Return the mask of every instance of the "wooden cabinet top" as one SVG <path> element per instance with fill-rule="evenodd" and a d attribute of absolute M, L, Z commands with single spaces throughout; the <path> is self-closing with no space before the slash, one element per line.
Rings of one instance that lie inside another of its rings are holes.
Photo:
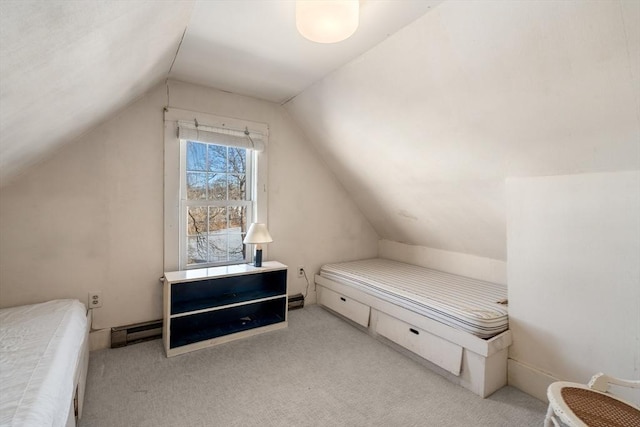
<path fill-rule="evenodd" d="M 171 283 L 176 283 L 218 278 L 262 273 L 286 269 L 288 266 L 276 261 L 267 261 L 262 263 L 262 267 L 256 267 L 252 264 L 239 264 L 206 268 L 166 272 L 164 274 L 165 279 Z"/>

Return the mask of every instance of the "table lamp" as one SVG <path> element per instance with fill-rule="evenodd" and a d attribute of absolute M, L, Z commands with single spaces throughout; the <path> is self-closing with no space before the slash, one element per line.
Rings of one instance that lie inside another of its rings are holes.
<path fill-rule="evenodd" d="M 265 224 L 261 223 L 252 223 L 243 241 L 244 244 L 256 244 L 255 248 L 254 267 L 262 267 L 262 249 L 261 244 L 268 243 L 273 241 Z"/>

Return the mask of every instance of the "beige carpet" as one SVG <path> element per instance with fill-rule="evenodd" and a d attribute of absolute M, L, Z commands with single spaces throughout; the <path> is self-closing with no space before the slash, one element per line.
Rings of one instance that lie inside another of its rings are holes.
<path fill-rule="evenodd" d="M 91 353 L 85 404 L 81 427 L 101 426 L 541 426 L 547 405 L 511 387 L 505 387 L 485 400 L 443 378 L 317 306 L 289 312 L 289 328 L 167 359 L 164 354 L 161 341 L 157 340 L 117 349 L 102 350 Z"/>

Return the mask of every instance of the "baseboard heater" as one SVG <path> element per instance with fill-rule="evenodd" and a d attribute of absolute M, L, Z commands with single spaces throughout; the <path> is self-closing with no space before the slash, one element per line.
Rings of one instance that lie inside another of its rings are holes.
<path fill-rule="evenodd" d="M 124 326 L 111 328 L 111 348 L 123 347 L 132 344 L 150 340 L 162 338 L 162 330 L 163 324 L 162 320 L 156 320 L 154 321 L 145 322 Z"/>
<path fill-rule="evenodd" d="M 162 320 L 152 321 L 111 328 L 111 348 L 117 348 L 126 346 L 132 344 L 149 340 L 158 339 L 162 337 Z M 296 294 L 288 298 L 288 310 L 300 309 L 304 307 L 304 298 L 302 294 Z"/>
<path fill-rule="evenodd" d="M 288 297 L 288 311 L 301 308 L 305 307 L 304 306 L 304 298 L 302 294 L 295 294 L 295 295 Z"/>

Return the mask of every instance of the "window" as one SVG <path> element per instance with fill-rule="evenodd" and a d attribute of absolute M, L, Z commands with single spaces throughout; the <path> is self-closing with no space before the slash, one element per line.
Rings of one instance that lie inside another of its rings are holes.
<path fill-rule="evenodd" d="M 266 222 L 266 155 L 265 148 L 268 129 L 266 125 L 252 122 L 230 119 L 182 110 L 168 109 L 165 113 L 165 231 L 164 265 L 165 271 L 252 262 L 253 251 L 242 243 L 251 222 Z"/>
<path fill-rule="evenodd" d="M 252 218 L 251 190 L 252 186 L 252 152 L 242 147 L 231 147 L 185 140 L 186 146 L 186 157 L 184 173 L 183 208 L 186 223 L 185 248 L 186 267 L 248 261 L 245 246 L 242 242 Z"/>

